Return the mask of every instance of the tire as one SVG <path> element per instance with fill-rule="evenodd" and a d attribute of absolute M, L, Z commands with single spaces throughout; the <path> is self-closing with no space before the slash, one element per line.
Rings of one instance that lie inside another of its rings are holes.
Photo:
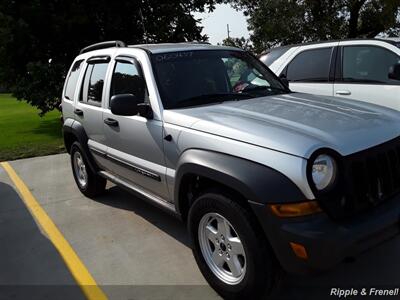
<path fill-rule="evenodd" d="M 265 299 L 276 290 L 282 274 L 282 270 L 273 253 L 262 230 L 255 221 L 255 217 L 245 208 L 233 201 L 233 197 L 222 191 L 207 192 L 198 197 L 189 210 L 188 223 L 188 228 L 192 243 L 194 256 L 200 270 L 207 281 L 224 299 Z M 220 232 L 227 232 L 221 244 Z M 216 236 L 219 240 L 211 242 Z M 243 251 L 244 255 L 235 255 Z M 219 227 L 220 222 L 226 224 Z M 212 228 L 207 231 L 203 228 Z M 238 243 L 239 239 L 242 248 Z"/>
<path fill-rule="evenodd" d="M 77 185 L 80 191 L 87 197 L 92 198 L 101 194 L 104 193 L 106 185 L 106 179 L 93 172 L 90 167 L 88 163 L 88 159 L 82 147 L 79 142 L 74 142 L 71 147 L 70 155 L 71 159 L 71 165 L 74 178 Z"/>

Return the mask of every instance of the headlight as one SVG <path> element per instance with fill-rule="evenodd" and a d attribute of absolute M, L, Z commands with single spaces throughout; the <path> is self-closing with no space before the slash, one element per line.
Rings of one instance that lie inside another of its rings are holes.
<path fill-rule="evenodd" d="M 312 166 L 312 178 L 316 188 L 321 191 L 325 189 L 331 185 L 335 180 L 337 171 L 337 167 L 336 163 L 333 158 L 327 155 L 323 154 L 317 157 L 314 162 Z"/>

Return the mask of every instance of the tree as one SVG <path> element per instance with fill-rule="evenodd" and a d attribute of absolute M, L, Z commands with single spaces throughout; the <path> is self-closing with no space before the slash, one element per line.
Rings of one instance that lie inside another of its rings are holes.
<path fill-rule="evenodd" d="M 394 33 L 400 26 L 400 0 L 233 0 L 229 2 L 238 9 L 244 10 L 245 15 L 249 17 L 249 29 L 253 31 L 251 39 L 257 51 L 261 51 L 274 46 L 321 40 L 366 37 L 371 38 L 382 32 Z"/>
<path fill-rule="evenodd" d="M 128 1 L 116 0 L 71 0 L 67 1 L 49 0 L 20 0 L 16 1 L 0 0 L 0 82 L 5 85 L 19 99 L 23 99 L 40 109 L 42 115 L 58 106 L 66 73 L 74 58 L 84 46 L 107 40 L 121 40 L 130 44 L 149 42 L 174 42 L 198 40 L 202 41 L 207 40 L 207 36 L 201 34 L 201 28 L 192 13 L 196 11 L 214 10 L 214 0 L 176 0 L 172 1 L 150 0 L 132 0 Z"/>
<path fill-rule="evenodd" d="M 252 51 L 252 45 L 250 39 L 247 39 L 243 37 L 239 38 L 235 38 L 229 37 L 225 39 L 224 39 L 222 43 L 222 45 L 226 46 L 230 46 L 240 48 L 248 51 Z"/>

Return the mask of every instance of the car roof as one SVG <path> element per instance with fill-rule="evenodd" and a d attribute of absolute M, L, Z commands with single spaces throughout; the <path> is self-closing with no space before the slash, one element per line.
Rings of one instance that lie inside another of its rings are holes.
<path fill-rule="evenodd" d="M 264 51 L 260 54 L 260 56 L 264 55 L 276 50 L 281 49 L 296 47 L 302 46 L 313 45 L 329 43 L 335 42 L 348 41 L 379 41 L 386 42 L 393 45 L 397 46 L 400 42 L 400 38 L 357 38 L 353 39 L 349 39 L 333 40 L 318 41 L 301 43 L 297 44 L 293 44 L 275 47 L 275 48 L 268 49 Z"/>
<path fill-rule="evenodd" d="M 112 41 L 106 41 L 90 45 L 84 48 L 80 52 L 80 54 L 91 52 L 104 49 L 121 48 L 141 49 L 149 53 L 164 53 L 180 51 L 210 50 L 228 50 L 245 51 L 239 48 L 228 46 L 217 46 L 204 42 L 191 42 L 169 43 L 147 44 L 127 45 L 123 41 L 117 40 Z"/>
<path fill-rule="evenodd" d="M 243 51 L 242 49 L 234 47 L 224 46 L 220 46 L 212 45 L 207 43 L 193 42 L 187 43 L 167 43 L 153 44 L 149 44 L 129 45 L 128 48 L 137 48 L 145 50 L 147 52 L 154 54 L 173 52 L 182 51 L 209 50 L 236 50 Z"/>

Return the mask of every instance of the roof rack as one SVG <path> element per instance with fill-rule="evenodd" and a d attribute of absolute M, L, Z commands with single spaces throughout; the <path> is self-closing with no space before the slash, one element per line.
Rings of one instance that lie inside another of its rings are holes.
<path fill-rule="evenodd" d="M 211 45 L 211 44 L 210 42 L 200 41 L 190 41 L 186 42 L 181 42 L 181 44 L 200 44 Z"/>
<path fill-rule="evenodd" d="M 82 49 L 79 54 L 82 54 L 90 51 L 108 48 L 115 47 L 126 47 L 126 45 L 124 42 L 117 40 L 115 41 L 107 41 L 94 44 L 93 44 Z"/>

